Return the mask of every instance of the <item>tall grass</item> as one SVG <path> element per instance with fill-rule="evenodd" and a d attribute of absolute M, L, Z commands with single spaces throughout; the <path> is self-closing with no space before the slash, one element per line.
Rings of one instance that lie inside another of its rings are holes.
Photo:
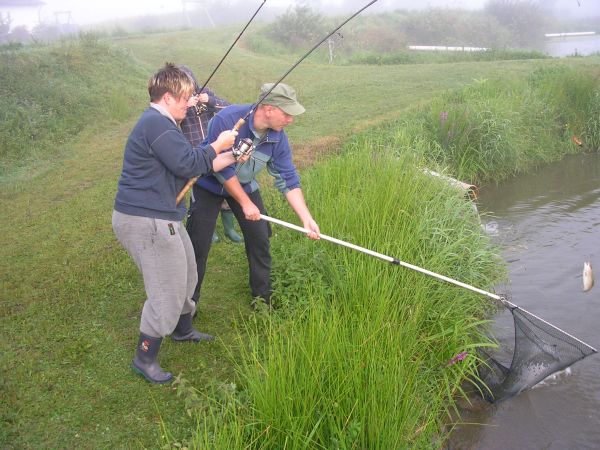
<path fill-rule="evenodd" d="M 240 382 L 227 416 L 231 421 L 214 429 L 203 420 L 193 439 L 208 448 L 222 448 L 221 444 L 236 442 L 252 448 L 365 448 L 376 449 L 429 447 L 443 438 L 442 419 L 459 391 L 460 382 L 474 370 L 475 358 L 468 358 L 464 364 L 447 367 L 446 362 L 458 352 L 490 344 L 479 329 L 487 305 L 476 296 L 415 272 L 324 242 L 316 243 L 277 229 L 272 251 L 280 261 L 277 278 L 284 272 L 302 300 L 294 305 L 286 293 L 276 292 L 275 299 L 287 298 L 283 312 L 260 319 L 258 324 L 247 323 L 247 340 L 237 367 Z M 310 170 L 306 176 L 309 196 L 323 232 L 479 286 L 488 287 L 503 276 L 490 245 L 479 230 L 477 215 L 459 192 L 419 171 L 411 158 L 397 158 L 388 151 L 379 151 L 367 142 L 350 144 L 343 155 Z M 289 260 L 281 256 L 290 247 L 303 249 Z M 274 205 L 274 215 L 288 217 Z M 305 268 L 295 274 L 287 266 Z"/>
<path fill-rule="evenodd" d="M 471 52 L 467 51 L 412 51 L 403 49 L 387 53 L 368 52 L 358 53 L 346 58 L 341 57 L 338 61 L 348 64 L 389 65 L 402 64 L 418 64 L 441 63 L 489 61 L 542 59 L 550 58 L 548 56 L 538 51 L 531 50 L 517 50 L 497 49 Z"/>
<path fill-rule="evenodd" d="M 520 172 L 525 172 L 539 164 L 559 160 L 563 155 L 580 151 L 573 137 L 581 138 L 585 151 L 598 151 L 600 142 L 599 123 L 600 78 L 597 70 L 575 70 L 561 65 L 534 71 L 526 80 L 509 78 L 498 80 L 483 79 L 470 86 L 454 91 L 450 91 L 404 116 L 402 120 L 387 124 L 380 130 L 386 130 L 388 140 L 385 146 L 395 146 L 397 153 L 413 152 L 426 158 L 429 164 L 448 169 L 455 177 L 477 183 L 501 180 Z"/>

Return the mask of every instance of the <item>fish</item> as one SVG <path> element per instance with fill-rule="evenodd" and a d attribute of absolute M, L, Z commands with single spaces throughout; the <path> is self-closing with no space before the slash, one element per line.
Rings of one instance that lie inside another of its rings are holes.
<path fill-rule="evenodd" d="M 594 278 L 593 273 L 592 266 L 590 262 L 584 262 L 583 273 L 583 291 L 586 292 L 590 290 L 591 290 L 594 285 Z"/>

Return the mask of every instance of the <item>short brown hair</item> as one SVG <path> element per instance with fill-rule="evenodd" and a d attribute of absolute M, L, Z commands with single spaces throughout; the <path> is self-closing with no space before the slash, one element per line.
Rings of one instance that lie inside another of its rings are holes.
<path fill-rule="evenodd" d="M 154 74 L 148 81 L 148 91 L 152 102 L 160 100 L 164 94 L 168 92 L 178 99 L 185 95 L 190 96 L 194 91 L 194 83 L 187 74 L 172 63 L 167 62 L 164 67 Z"/>

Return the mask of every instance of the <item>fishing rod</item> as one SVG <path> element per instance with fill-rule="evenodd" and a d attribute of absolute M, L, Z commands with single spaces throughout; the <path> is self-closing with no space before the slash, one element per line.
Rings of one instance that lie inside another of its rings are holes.
<path fill-rule="evenodd" d="M 315 45 L 303 56 L 286 72 L 276 81 L 266 93 L 262 95 L 258 101 L 252 105 L 249 111 L 241 118 L 237 122 L 234 127 L 234 130 L 238 130 L 245 123 L 247 119 L 255 110 L 284 78 L 290 73 L 307 57 L 326 40 L 334 34 L 348 22 L 358 15 L 364 10 L 379 0 L 372 0 L 367 4 L 344 21 Z"/>
<path fill-rule="evenodd" d="M 549 326 L 563 333 L 576 341 L 589 348 L 596 354 L 597 350 L 584 342 L 526 310 L 510 302 L 503 297 L 454 279 L 402 261 L 397 259 L 368 249 L 321 233 L 318 234 L 320 238 L 383 260 L 393 264 L 407 268 L 472 291 L 486 296 L 495 300 L 499 301 L 510 309 L 518 309 L 534 317 Z M 260 218 L 266 221 L 270 222 L 307 234 L 313 231 L 284 221 L 261 214 Z"/>
<path fill-rule="evenodd" d="M 291 72 L 318 47 L 347 23 L 367 8 L 379 0 L 371 0 L 369 3 L 360 9 L 344 21 L 315 45 L 280 77 L 271 87 L 267 92 L 260 97 L 258 101 L 251 106 L 249 111 L 241 118 L 235 124 L 232 131 L 238 131 L 246 122 L 248 118 L 282 80 Z M 252 139 L 246 138 L 239 141 L 237 146 L 233 148 L 233 153 L 236 159 L 248 154 L 252 151 L 253 147 Z M 178 204 L 193 185 L 197 181 L 198 177 L 192 177 L 186 184 L 176 198 L 176 204 Z"/>
<path fill-rule="evenodd" d="M 215 68 L 199 90 L 197 91 L 196 95 L 201 94 L 211 79 L 237 42 L 253 20 L 260 10 L 265 4 L 266 0 L 263 1 L 234 41 L 229 48 Z M 200 106 L 196 105 L 195 108 L 198 115 L 202 112 L 208 110 L 205 104 L 201 103 Z"/>

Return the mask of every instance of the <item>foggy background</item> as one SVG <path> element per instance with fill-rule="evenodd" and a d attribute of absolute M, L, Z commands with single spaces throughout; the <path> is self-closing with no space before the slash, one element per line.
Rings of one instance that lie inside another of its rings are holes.
<path fill-rule="evenodd" d="M 263 2 L 259 0 L 108 0 L 89 2 L 78 0 L 0 0 L 0 13 L 11 15 L 14 27 L 25 25 L 30 29 L 41 23 L 65 22 L 70 14 L 70 22 L 78 26 L 87 25 L 119 19 L 161 15 L 168 13 L 200 11 L 206 15 L 210 15 L 215 24 L 237 23 L 240 11 L 253 11 Z M 330 16 L 353 12 L 367 4 L 369 0 L 267 0 L 256 20 L 269 20 L 297 5 L 306 5 L 323 15 Z M 429 0 L 425 1 L 405 0 L 379 0 L 363 13 L 372 14 L 401 9 L 410 10 L 424 10 L 437 8 L 475 10 L 484 8 L 488 0 Z M 537 5 L 556 17 L 581 18 L 600 17 L 600 0 L 540 0 L 528 2 Z M 210 20 L 207 16 L 205 21 L 199 18 L 197 26 L 211 26 Z"/>
<path fill-rule="evenodd" d="M 600 0 L 430 0 L 426 1 L 402 0 L 378 0 L 361 14 L 354 22 L 360 23 L 365 17 L 380 16 L 382 21 L 395 18 L 396 22 L 380 33 L 378 39 L 382 41 L 381 49 L 386 50 L 383 40 L 395 45 L 455 45 L 500 48 L 529 48 L 540 50 L 546 33 L 593 31 L 600 36 Z M 210 28 L 235 24 L 244 25 L 261 4 L 263 0 L 108 0 L 89 2 L 78 0 L 0 0 L 0 43 L 50 41 L 66 35 L 92 31 L 115 36 L 131 33 L 144 33 L 194 28 Z M 255 23 L 274 23 L 298 12 L 309 12 L 317 20 L 336 17 L 338 21 L 365 6 L 370 0 L 267 0 L 255 19 Z M 308 41 L 331 27 L 331 21 L 321 20 L 321 28 L 314 28 L 313 36 L 307 36 Z M 511 33 L 516 36 L 511 41 L 508 37 Z M 498 24 L 504 29 L 499 32 L 496 28 Z M 405 11 L 404 18 L 398 19 Z"/>

